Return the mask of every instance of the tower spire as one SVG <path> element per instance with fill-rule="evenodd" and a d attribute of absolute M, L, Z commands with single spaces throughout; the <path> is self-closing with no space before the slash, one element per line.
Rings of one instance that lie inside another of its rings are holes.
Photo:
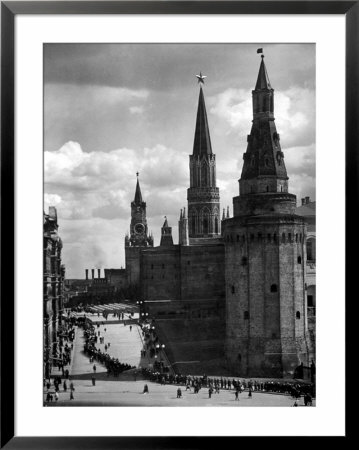
<path fill-rule="evenodd" d="M 136 188 L 134 202 L 137 204 L 139 204 L 143 202 L 142 197 L 139 181 L 139 172 L 136 173 L 137 179 Z"/>
<path fill-rule="evenodd" d="M 199 97 L 197 113 L 196 125 L 194 142 L 193 151 L 193 155 L 204 155 L 202 154 L 212 155 L 212 150 L 208 122 L 205 104 L 202 86 L 200 86 L 200 90 Z"/>
<path fill-rule="evenodd" d="M 272 88 L 269 79 L 268 75 L 264 61 L 264 56 L 262 53 L 261 58 L 261 62 L 257 80 L 255 88 L 255 90 L 264 90 L 262 89 L 271 90 Z"/>

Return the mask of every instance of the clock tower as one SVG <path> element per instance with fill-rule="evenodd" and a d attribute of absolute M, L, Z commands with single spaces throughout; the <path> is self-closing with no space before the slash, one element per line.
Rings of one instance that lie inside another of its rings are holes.
<path fill-rule="evenodd" d="M 135 195 L 134 199 L 131 203 L 131 213 L 130 236 L 126 236 L 125 241 L 125 248 L 126 268 L 128 276 L 128 284 L 136 284 L 139 282 L 140 272 L 140 262 L 141 250 L 144 248 L 153 246 L 153 240 L 152 236 L 148 236 L 148 229 L 146 215 L 146 202 L 143 201 L 138 177 L 139 175 L 137 171 L 137 179 Z"/>

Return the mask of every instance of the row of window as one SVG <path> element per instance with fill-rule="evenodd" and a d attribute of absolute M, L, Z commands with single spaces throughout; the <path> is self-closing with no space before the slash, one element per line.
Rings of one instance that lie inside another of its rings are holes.
<path fill-rule="evenodd" d="M 244 313 L 243 317 L 245 320 L 249 320 L 249 311 L 244 311 Z M 301 317 L 300 311 L 296 311 L 296 319 L 300 319 Z"/>
<path fill-rule="evenodd" d="M 277 284 L 272 284 L 270 287 L 270 291 L 271 293 L 275 293 L 279 291 L 278 290 Z M 236 293 L 236 289 L 234 285 L 232 285 L 231 288 L 231 293 L 234 294 Z"/>
<path fill-rule="evenodd" d="M 278 238 L 276 233 L 272 234 L 269 233 L 266 235 L 259 233 L 256 235 L 252 233 L 249 237 L 250 242 L 254 242 L 255 240 L 262 241 L 265 237 L 268 242 L 274 242 L 274 243 L 278 242 Z M 302 243 L 302 233 L 297 233 L 292 235 L 291 233 L 285 234 L 287 233 L 282 233 L 281 238 L 281 242 L 284 243 L 288 242 L 293 243 L 291 242 Z M 231 233 L 225 236 L 226 242 L 231 242 L 246 243 L 246 235 L 238 235 L 237 234 L 235 238 Z"/>

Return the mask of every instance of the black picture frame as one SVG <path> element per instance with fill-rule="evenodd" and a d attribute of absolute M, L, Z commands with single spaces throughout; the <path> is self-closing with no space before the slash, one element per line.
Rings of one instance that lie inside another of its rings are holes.
<path fill-rule="evenodd" d="M 358 131 L 359 119 L 359 1 L 161 1 L 73 1 L 3 1 L 1 5 L 1 207 L 0 215 L 1 233 L 1 429 L 1 448 L 12 449 L 72 449 L 86 448 L 90 449 L 135 448 L 195 448 L 216 445 L 234 445 L 227 437 L 49 437 L 40 436 L 36 437 L 15 436 L 14 372 L 14 294 L 14 250 L 15 246 L 14 237 L 14 87 L 14 64 L 15 52 L 14 47 L 15 17 L 19 14 L 216 14 L 334 14 L 345 15 L 346 27 L 346 236 L 356 236 L 356 222 L 350 219 L 350 215 L 358 204 L 358 151 L 359 135 Z M 355 292 L 355 277 L 350 275 L 351 271 L 350 255 L 357 254 L 357 240 L 346 241 L 346 297 L 351 292 Z M 353 370 L 354 360 L 346 362 L 346 372 Z M 346 327 L 346 344 L 350 343 L 348 337 L 348 327 Z M 349 437 L 349 429 L 346 425 L 346 437 Z M 346 301 L 346 315 L 349 306 Z"/>

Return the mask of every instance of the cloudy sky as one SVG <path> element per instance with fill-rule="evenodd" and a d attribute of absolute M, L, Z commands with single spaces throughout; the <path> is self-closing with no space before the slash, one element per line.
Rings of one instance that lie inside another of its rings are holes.
<path fill-rule="evenodd" d="M 207 76 L 204 91 L 213 150 L 217 163 L 217 184 L 220 188 L 221 208 L 232 207 L 232 197 L 238 195 L 238 183 L 252 118 L 251 92 L 255 85 L 260 62 L 256 49 L 263 46 L 268 74 L 275 93 L 275 118 L 288 173 L 290 192 L 296 194 L 298 203 L 303 195 L 315 200 L 315 46 L 311 44 L 256 44 L 47 44 L 44 48 L 44 155 L 45 212 L 50 205 L 57 207 L 60 233 L 64 244 L 63 257 L 67 278 L 84 278 L 85 268 L 118 268 L 124 265 L 124 237 L 130 226 L 130 204 L 134 196 L 137 170 L 140 174 L 141 191 L 147 204 L 147 221 L 155 239 L 155 245 L 159 245 L 160 229 L 166 215 L 173 230 L 174 242 L 178 242 L 177 226 L 180 209 L 186 206 L 187 188 L 189 184 L 189 155 L 192 151 L 199 89 L 195 75 L 201 71 Z"/>

